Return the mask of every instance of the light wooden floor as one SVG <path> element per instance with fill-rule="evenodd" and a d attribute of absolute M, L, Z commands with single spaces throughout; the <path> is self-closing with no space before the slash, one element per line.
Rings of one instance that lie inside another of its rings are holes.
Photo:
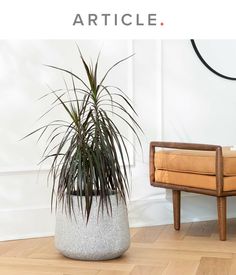
<path fill-rule="evenodd" d="M 72 260 L 64 257 L 57 252 L 53 245 L 53 238 L 44 238 L 2 242 L 0 244 L 0 275 L 96 275 L 124 275 L 128 274 L 135 275 L 144 275 L 148 274 L 157 275 L 190 275 L 194 274 L 199 275 L 203 274 L 208 275 L 236 275 L 236 219 L 232 219 L 228 221 L 228 240 L 225 242 L 220 242 L 218 238 L 216 221 L 194 223 L 182 224 L 182 228 L 179 232 L 175 231 L 171 225 L 131 229 L 132 241 L 130 249 L 120 258 L 115 260 L 100 262 L 85 262 Z"/>

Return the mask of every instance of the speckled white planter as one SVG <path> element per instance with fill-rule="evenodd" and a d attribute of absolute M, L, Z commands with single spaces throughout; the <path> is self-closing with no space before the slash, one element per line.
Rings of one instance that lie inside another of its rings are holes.
<path fill-rule="evenodd" d="M 58 209 L 56 219 L 55 245 L 58 250 L 64 255 L 71 258 L 83 260 L 106 260 L 115 258 L 120 256 L 129 248 L 130 242 L 130 237 L 127 210 L 126 206 L 120 198 L 117 205 L 116 195 L 111 195 L 112 215 L 108 215 L 105 208 L 103 213 L 100 211 L 98 216 L 98 208 L 99 200 L 94 197 L 91 212 L 88 223 L 86 225 L 86 218 L 82 216 L 77 204 L 77 199 L 73 197 L 75 209 L 75 215 L 70 218 L 65 212 Z"/>

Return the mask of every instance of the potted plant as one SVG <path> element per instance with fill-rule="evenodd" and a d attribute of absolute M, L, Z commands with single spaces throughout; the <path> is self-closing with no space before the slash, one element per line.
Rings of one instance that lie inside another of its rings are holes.
<path fill-rule="evenodd" d="M 56 208 L 56 221 L 55 244 L 57 249 L 63 254 L 68 257 L 85 260 L 104 260 L 118 257 L 128 249 L 130 240 L 126 201 L 129 192 L 128 175 L 128 170 L 130 163 L 126 140 L 114 121 L 113 117 L 116 117 L 132 130 L 135 136 L 139 139 L 137 132 L 140 128 L 134 118 L 136 114 L 129 99 L 120 88 L 105 84 L 106 79 L 111 70 L 123 61 L 127 60 L 130 56 L 119 61 L 109 68 L 99 82 L 98 73 L 99 55 L 94 65 L 87 63 L 79 50 L 82 65 L 86 73 L 86 80 L 68 70 L 53 66 L 46 65 L 61 71 L 70 76 L 71 80 L 71 88 L 67 84 L 65 89 L 53 90 L 48 94 L 54 97 L 51 108 L 45 114 L 56 108 L 61 108 L 68 116 L 68 121 L 63 121 L 58 119 L 43 126 L 26 136 L 39 132 L 41 137 L 48 133 L 48 140 L 42 160 L 51 159 L 51 166 L 49 174 L 52 180 L 52 203 Z"/>

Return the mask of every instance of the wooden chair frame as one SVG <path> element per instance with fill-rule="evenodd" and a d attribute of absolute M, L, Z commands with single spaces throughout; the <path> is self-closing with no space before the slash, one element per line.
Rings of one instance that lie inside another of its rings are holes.
<path fill-rule="evenodd" d="M 149 165 L 150 169 L 150 182 L 152 186 L 165 188 L 172 189 L 173 204 L 174 222 L 174 228 L 179 231 L 180 227 L 180 218 L 181 196 L 181 191 L 196 193 L 213 196 L 217 197 L 218 224 L 219 226 L 219 236 L 222 241 L 226 240 L 226 196 L 236 196 L 236 191 L 223 191 L 224 189 L 223 162 L 222 147 L 218 145 L 199 144 L 191 143 L 164 142 L 158 141 L 154 141 L 150 143 L 150 161 Z M 187 186 L 161 182 L 155 182 L 155 173 L 154 160 L 155 148 L 161 148 L 180 149 L 189 150 L 212 151 L 216 152 L 215 163 L 216 171 L 216 190 L 212 190 L 192 187 Z"/>

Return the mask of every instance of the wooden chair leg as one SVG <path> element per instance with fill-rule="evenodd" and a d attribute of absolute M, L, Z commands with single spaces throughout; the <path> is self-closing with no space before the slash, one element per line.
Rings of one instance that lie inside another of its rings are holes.
<path fill-rule="evenodd" d="M 181 194 L 180 192 L 182 191 L 176 190 L 172 190 L 173 209 L 174 217 L 174 226 L 175 230 L 179 230 L 180 228 L 180 216 L 181 200 Z"/>
<path fill-rule="evenodd" d="M 226 239 L 226 222 L 227 224 L 226 217 L 226 197 L 217 197 L 217 201 L 218 217 L 219 236 L 219 237 L 221 241 L 225 241 Z"/>

